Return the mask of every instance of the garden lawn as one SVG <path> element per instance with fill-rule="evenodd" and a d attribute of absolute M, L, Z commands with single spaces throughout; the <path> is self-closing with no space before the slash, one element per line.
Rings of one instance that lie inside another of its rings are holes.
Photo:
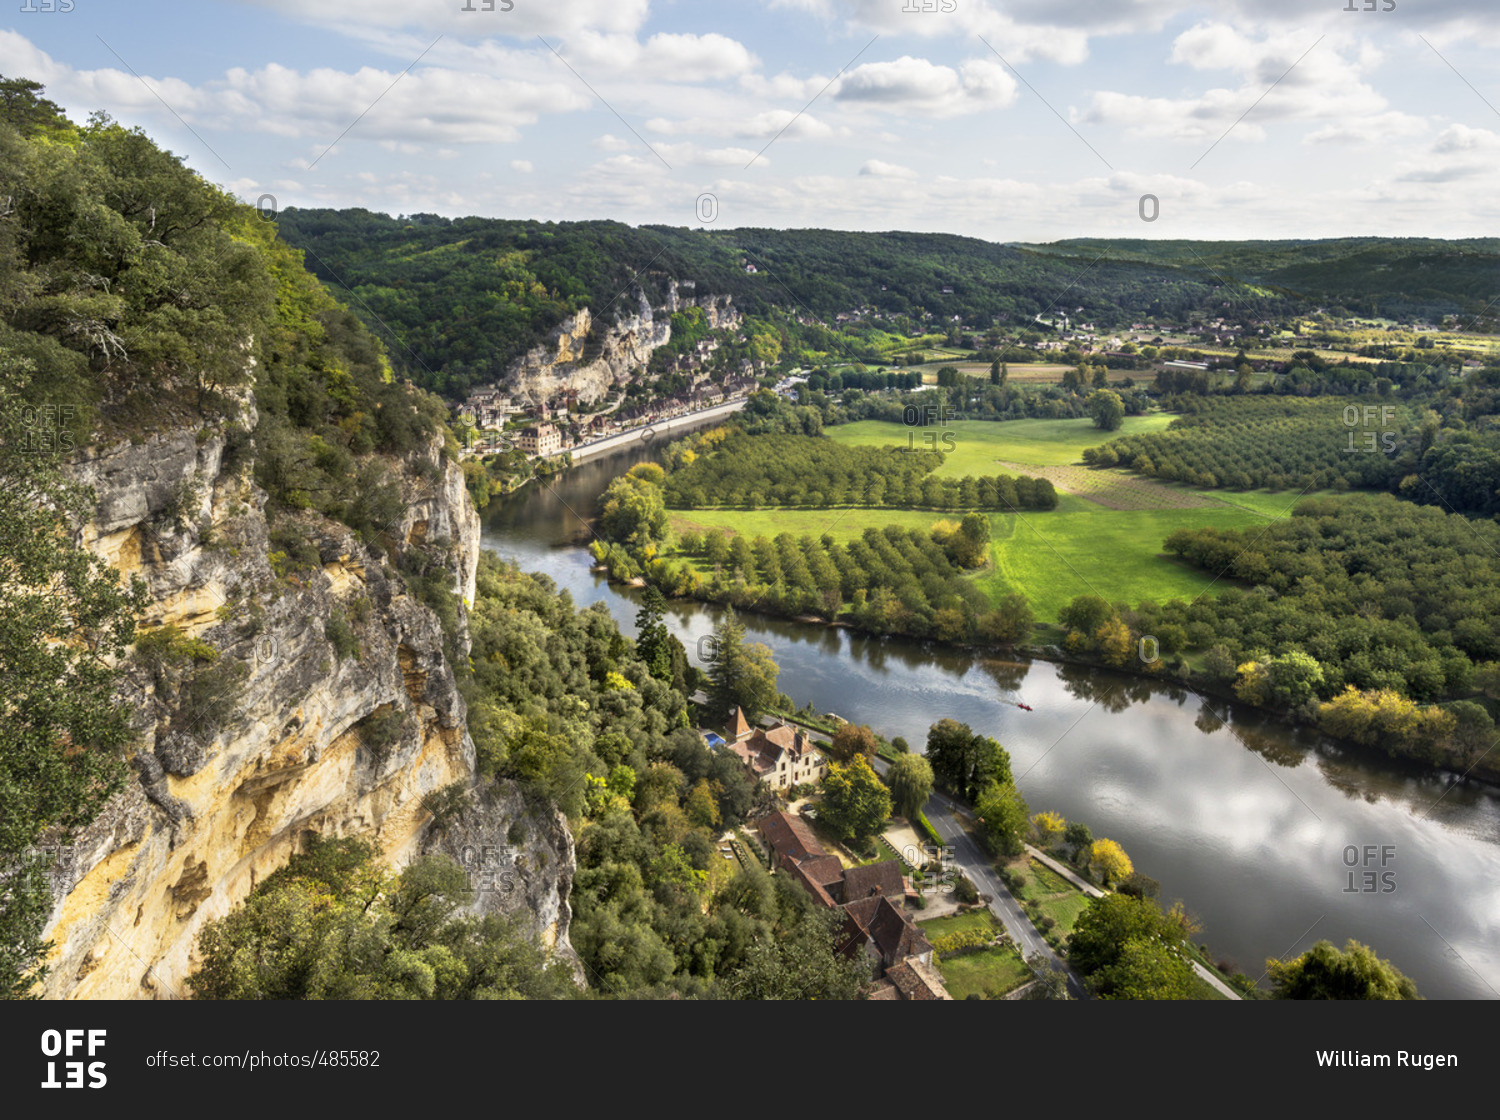
<path fill-rule="evenodd" d="M 998 999 L 1031 980 L 1034 975 L 1013 947 L 991 948 L 943 959 L 938 953 L 938 966 L 950 995 L 956 1000 L 962 1000 L 975 993 L 986 999 Z"/>
<path fill-rule="evenodd" d="M 1063 938 L 1070 934 L 1078 918 L 1091 902 L 1089 896 L 1034 859 L 1029 859 L 1024 867 L 1028 882 L 1019 893 L 1022 899 L 1038 903 L 1042 915 L 1052 917 L 1057 923 L 1056 933 Z"/>

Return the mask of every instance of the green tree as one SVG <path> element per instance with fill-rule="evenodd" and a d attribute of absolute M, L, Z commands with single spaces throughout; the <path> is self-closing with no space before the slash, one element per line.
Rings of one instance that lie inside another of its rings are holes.
<path fill-rule="evenodd" d="M 603 496 L 600 529 L 606 539 L 634 546 L 643 546 L 660 542 L 666 536 L 667 514 L 661 488 L 644 477 L 625 475 L 612 480 Z"/>
<path fill-rule="evenodd" d="M 1026 992 L 1023 998 L 1030 1000 L 1069 1000 L 1073 998 L 1068 989 L 1067 970 L 1054 958 L 1040 952 L 1035 952 L 1026 958 L 1026 962 L 1036 978 L 1036 982 Z"/>
<path fill-rule="evenodd" d="M 643 596 L 642 606 L 636 616 L 635 622 L 637 629 L 636 652 L 655 678 L 666 681 L 672 680 L 672 652 L 669 632 L 664 622 L 666 599 L 655 587 L 648 587 Z"/>
<path fill-rule="evenodd" d="M 860 840 L 880 830 L 891 815 L 892 801 L 890 792 L 863 755 L 857 755 L 849 764 L 830 762 L 823 784 L 823 797 L 819 810 L 819 819 L 844 838 Z"/>
<path fill-rule="evenodd" d="M 887 775 L 894 812 L 915 822 L 933 791 L 934 777 L 930 763 L 924 756 L 907 753 L 900 756 L 891 766 Z"/>
<path fill-rule="evenodd" d="M 1372 949 L 1351 938 L 1340 952 L 1330 941 L 1320 941 L 1307 952 L 1289 962 L 1270 958 L 1266 963 L 1275 998 L 1318 1000 L 1414 1000 L 1420 998 L 1415 983 L 1388 961 L 1378 957 Z"/>
<path fill-rule="evenodd" d="M 1092 976 L 1092 987 L 1103 999 L 1140 1000 L 1186 1000 L 1196 998 L 1194 970 L 1178 951 L 1154 938 L 1146 937 L 1127 940 L 1114 962 Z"/>
<path fill-rule="evenodd" d="M 66 844 L 124 784 L 126 768 L 120 752 L 130 739 L 129 708 L 117 700 L 121 671 L 117 666 L 135 636 L 135 620 L 149 600 L 139 579 L 127 589 L 104 562 L 73 543 L 72 529 L 92 512 L 91 495 L 67 480 L 61 466 L 59 444 L 68 434 L 52 421 L 45 400 L 27 391 L 31 366 L 0 352 L 0 676 L 6 684 L 0 695 L 0 869 L 13 873 L 0 892 L 0 994 L 25 997 L 46 974 L 38 963 L 49 947 L 40 936 L 51 899 L 46 887 L 46 857 L 29 851 L 45 836 L 50 846 Z M 37 407 L 22 408 L 22 401 L 40 402 Z"/>
<path fill-rule="evenodd" d="M 975 803 L 975 814 L 983 829 L 983 835 L 991 850 L 1007 856 L 1019 855 L 1023 851 L 1028 823 L 1028 806 L 1013 783 L 991 782 L 982 789 Z"/>
<path fill-rule="evenodd" d="M 868 958 L 861 954 L 851 958 L 837 951 L 841 940 L 836 914 L 823 911 L 808 911 L 790 931 L 761 933 L 750 946 L 743 962 L 726 976 L 724 986 L 731 998 L 745 1000 L 852 1000 L 866 997 L 870 980 Z"/>
<path fill-rule="evenodd" d="M 1093 836 L 1088 825 L 1081 822 L 1069 822 L 1063 837 L 1064 841 L 1072 848 L 1072 858 L 1076 862 L 1083 851 L 1091 846 L 1093 842 Z"/>
<path fill-rule="evenodd" d="M 500 917 L 463 918 L 456 913 L 472 897 L 473 887 L 464 869 L 447 856 L 423 857 L 395 876 L 374 865 L 375 846 L 357 839 L 327 840 L 315 836 L 307 849 L 257 886 L 240 906 L 205 927 L 198 939 L 200 964 L 187 983 L 199 999 L 434 999 L 557 998 L 577 991 L 564 967 L 552 962 L 535 940 Z"/>
<path fill-rule="evenodd" d="M 1092 594 L 1085 594 L 1074 598 L 1059 614 L 1059 620 L 1064 627 L 1091 637 L 1108 621 L 1115 616 L 1114 608 L 1100 596 Z"/>
<path fill-rule="evenodd" d="M 1100 388 L 1089 394 L 1087 405 L 1095 426 L 1106 431 L 1118 430 L 1122 426 L 1125 415 L 1124 405 L 1118 394 L 1108 389 Z"/>
<path fill-rule="evenodd" d="M 1068 959 L 1090 982 L 1090 986 L 1097 988 L 1093 975 L 1114 966 L 1131 941 L 1154 941 L 1171 949 L 1183 940 L 1183 928 L 1171 915 L 1164 913 L 1154 901 L 1112 893 L 1091 900 L 1077 921 L 1068 939 Z"/>
<path fill-rule="evenodd" d="M 778 693 L 776 685 L 779 672 L 768 647 L 761 643 L 745 643 L 745 627 L 730 611 L 715 632 L 708 671 L 710 680 L 709 696 L 710 706 L 720 720 L 727 721 L 734 707 L 738 706 L 752 723 L 768 708 L 775 703 Z"/>

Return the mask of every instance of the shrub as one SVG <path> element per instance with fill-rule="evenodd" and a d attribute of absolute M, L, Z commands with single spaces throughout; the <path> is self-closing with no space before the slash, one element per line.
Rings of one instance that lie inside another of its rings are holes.
<path fill-rule="evenodd" d="M 964 875 L 960 874 L 954 885 L 954 896 L 959 903 L 966 904 L 972 904 L 979 902 L 979 896 L 976 886 Z"/>
<path fill-rule="evenodd" d="M 359 659 L 361 652 L 358 638 L 341 608 L 335 608 L 325 625 L 325 635 L 332 645 L 340 661 L 353 657 Z"/>

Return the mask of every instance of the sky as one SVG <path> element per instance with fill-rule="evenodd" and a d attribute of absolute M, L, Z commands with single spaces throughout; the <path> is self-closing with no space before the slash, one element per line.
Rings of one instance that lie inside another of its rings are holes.
<path fill-rule="evenodd" d="M 289 206 L 364 207 L 375 211 L 704 226 L 943 231 L 1003 242 L 1091 236 L 1158 238 L 1311 238 L 1345 236 L 1496 236 L 1500 208 L 1500 7 L 1475 0 L 1016 0 L 311 0 L 216 1 L 12 0 L 0 21 L 0 74 L 33 78 L 79 122 L 98 110 L 146 132 L 207 178 L 268 212 Z"/>

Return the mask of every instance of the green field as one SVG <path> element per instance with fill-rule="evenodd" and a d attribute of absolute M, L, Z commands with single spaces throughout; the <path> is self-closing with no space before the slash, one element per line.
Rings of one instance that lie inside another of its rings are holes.
<path fill-rule="evenodd" d="M 1206 527 L 1231 529 L 1266 523 L 1266 515 L 1226 504 L 1196 509 L 1162 510 L 1110 510 L 1076 496 L 1064 495 L 1054 512 L 992 515 L 992 567 L 977 578 L 993 600 L 1010 591 L 1024 592 L 1039 620 L 1052 623 L 1065 605 L 1078 595 L 1097 594 L 1110 602 L 1151 600 L 1162 602 L 1177 598 L 1194 599 L 1215 584 L 1209 575 L 1162 555 L 1162 542 L 1175 529 Z"/>
<path fill-rule="evenodd" d="M 891 445 L 912 446 L 922 449 L 934 446 L 948 455 L 936 475 L 960 477 L 968 475 L 1016 473 L 999 467 L 998 460 L 1043 466 L 1079 463 L 1083 450 L 1122 435 L 1135 435 L 1164 430 L 1175 417 L 1161 412 L 1143 416 L 1127 417 L 1121 430 L 1111 433 L 1102 432 L 1089 419 L 990 421 L 958 421 L 923 428 L 882 421 L 865 421 L 827 427 L 824 436 L 841 443 L 878 446 Z M 953 450 L 947 450 L 947 435 L 952 435 Z M 937 443 L 928 443 L 929 434 Z"/>
<path fill-rule="evenodd" d="M 842 542 L 859 537 L 867 527 L 881 528 L 892 524 L 926 531 L 939 520 L 962 515 L 948 512 L 858 508 L 813 508 L 809 509 L 711 510 L 671 511 L 671 528 L 678 533 L 690 530 L 701 531 L 713 528 L 746 535 L 752 539 L 761 535 L 771 538 L 784 531 L 796 536 L 808 534 L 817 539 L 826 532 Z"/>
<path fill-rule="evenodd" d="M 1294 491 L 1198 491 L 1174 485 L 1149 483 L 1162 502 L 1201 501 L 1195 508 L 1112 508 L 1076 494 L 1061 493 L 1058 508 L 1049 512 L 991 513 L 991 566 L 975 577 L 993 601 L 1012 590 L 1026 594 L 1040 623 L 1054 623 L 1060 610 L 1077 595 L 1098 594 L 1110 602 L 1188 599 L 1231 585 L 1163 555 L 1162 542 L 1177 528 L 1240 529 L 1285 516 L 1303 496 Z M 1016 467 L 1000 468 L 999 462 L 1030 465 L 1053 476 L 1060 486 L 1069 485 L 1069 466 L 1078 463 L 1083 450 L 1107 438 L 1087 420 L 1022 420 L 1005 422 L 965 421 L 923 429 L 871 420 L 828 428 L 827 438 L 854 445 L 905 444 L 908 433 L 951 433 L 955 447 L 937 473 L 952 476 L 1018 472 Z M 716 529 L 772 537 L 781 532 L 818 537 L 826 533 L 843 542 L 861 535 L 866 528 L 894 525 L 925 530 L 939 520 L 957 516 L 951 512 L 850 508 L 674 511 L 673 531 Z M 1122 471 L 1070 471 L 1104 487 L 1095 494 L 1107 502 L 1128 491 L 1110 485 L 1138 484 L 1138 477 Z M 1165 429 L 1173 417 L 1158 413 L 1127 419 L 1121 435 Z"/>

